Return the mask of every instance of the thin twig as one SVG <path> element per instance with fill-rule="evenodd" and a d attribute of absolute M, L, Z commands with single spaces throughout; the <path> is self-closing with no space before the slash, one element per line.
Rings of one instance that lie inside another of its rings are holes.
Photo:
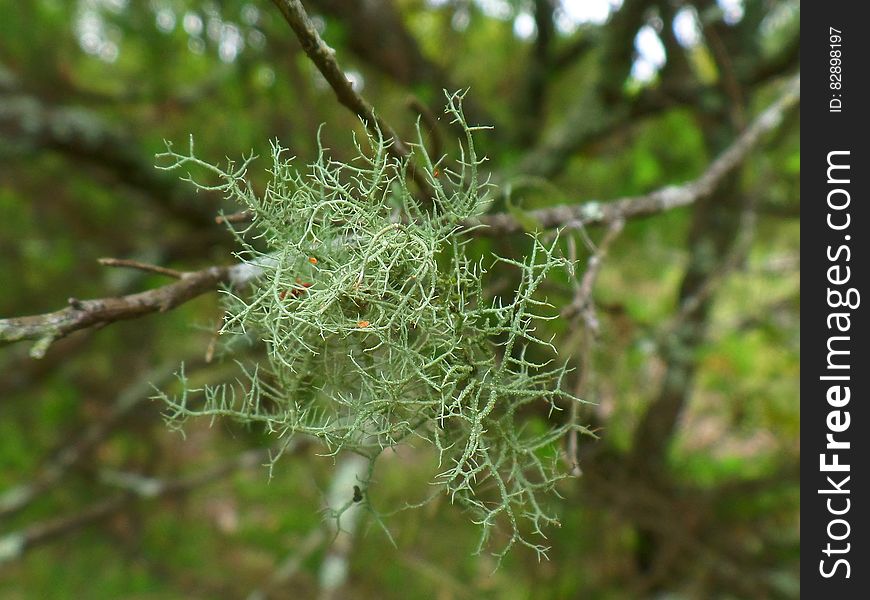
<path fill-rule="evenodd" d="M 132 268 L 147 272 L 157 273 L 178 279 L 182 279 L 183 272 L 156 265 L 149 264 L 129 259 L 107 258 L 101 258 L 97 260 L 99 264 L 104 266 Z"/>
<path fill-rule="evenodd" d="M 582 280 L 576 284 L 574 297 L 571 303 L 562 312 L 563 317 L 576 320 L 579 316 L 584 322 L 579 359 L 579 375 L 573 394 L 579 398 L 587 399 L 591 372 L 592 350 L 599 333 L 600 327 L 592 297 L 594 286 L 610 246 L 624 228 L 624 220 L 617 220 L 610 225 L 602 240 L 589 258 Z M 579 434 L 575 427 L 568 432 L 566 443 L 567 460 L 573 475 L 578 476 L 583 473 L 579 463 Z M 571 405 L 569 419 L 571 424 L 577 425 L 579 420 L 579 403 L 574 401 Z M 576 244 L 569 236 L 569 257 L 572 262 L 576 262 Z"/>
<path fill-rule="evenodd" d="M 741 266 L 744 262 L 750 250 L 755 233 L 756 214 L 757 212 L 755 202 L 750 199 L 743 211 L 739 228 L 740 234 L 728 254 L 701 284 L 693 294 L 682 301 L 676 314 L 667 321 L 656 336 L 660 344 L 677 330 L 687 317 L 696 311 L 724 282 L 729 274 Z"/>
<path fill-rule="evenodd" d="M 623 229 L 625 220 L 619 219 L 611 223 L 602 240 L 594 250 L 587 262 L 587 266 L 581 281 L 576 288 L 572 302 L 562 312 L 563 318 L 571 318 L 586 311 L 592 305 L 591 298 L 594 285 L 610 246 Z M 597 334 L 598 326 L 596 319 L 588 320 L 584 314 L 584 319 L 587 325 Z"/>
<path fill-rule="evenodd" d="M 339 102 L 363 119 L 370 128 L 378 127 L 385 136 L 393 139 L 392 151 L 399 159 L 409 155 L 410 151 L 406 144 L 398 137 L 394 129 L 382 119 L 376 116 L 373 108 L 361 95 L 356 92 L 335 58 L 335 50 L 326 44 L 318 33 L 313 23 L 299 0 L 272 0 L 298 38 L 304 51 L 327 81 L 333 90 Z"/>
<path fill-rule="evenodd" d="M 215 222 L 218 224 L 234 223 L 247 222 L 252 220 L 254 216 L 253 211 L 247 209 L 226 215 L 220 215 L 215 217 Z"/>
<path fill-rule="evenodd" d="M 327 524 L 332 538 L 332 544 L 323 560 L 319 572 L 320 600 L 326 600 L 341 597 L 341 589 L 347 582 L 349 571 L 349 558 L 353 549 L 354 540 L 366 492 L 359 488 L 367 478 L 370 462 L 359 454 L 348 454 L 342 458 L 332 480 L 327 500 L 328 509 L 336 516 L 335 520 L 329 520 Z"/>

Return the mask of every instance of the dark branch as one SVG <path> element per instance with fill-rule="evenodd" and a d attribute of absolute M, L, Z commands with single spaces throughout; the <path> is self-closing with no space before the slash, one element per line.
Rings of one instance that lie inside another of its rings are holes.
<path fill-rule="evenodd" d="M 396 2 L 389 0 L 316 0 L 311 3 L 315 10 L 325 13 L 342 22 L 347 48 L 357 57 L 407 88 L 427 87 L 436 90 L 454 90 L 467 87 L 467 82 L 455 82 L 444 68 L 425 55 L 413 33 L 408 28 Z M 497 126 L 490 135 L 498 136 L 501 129 L 493 116 L 470 97 L 463 102 L 463 109 L 469 121 Z"/>
<path fill-rule="evenodd" d="M 548 82 L 551 76 L 551 64 L 552 46 L 554 38 L 554 16 L 555 4 L 553 0 L 534 0 L 534 15 L 537 33 L 526 71 L 525 88 L 520 99 L 520 107 L 518 139 L 522 145 L 531 145 L 537 138 L 544 126 Z"/>
<path fill-rule="evenodd" d="M 272 0 L 296 35 L 304 51 L 332 88 L 339 102 L 360 117 L 365 123 L 367 128 L 374 132 L 378 131 L 392 141 L 388 151 L 396 158 L 402 160 L 410 156 L 410 148 L 390 125 L 375 113 L 372 105 L 356 92 L 335 58 L 335 50 L 323 41 L 299 0 Z M 432 197 L 431 188 L 421 172 L 411 167 L 410 172 L 414 181 L 428 197 Z"/>
<path fill-rule="evenodd" d="M 0 113 L 0 136 L 9 139 L 8 149 L 25 156 L 36 149 L 46 149 L 60 153 L 72 159 L 109 172 L 121 183 L 145 194 L 154 204 L 180 221 L 199 229 L 210 223 L 216 210 L 216 199 L 211 198 L 205 203 L 202 197 L 196 197 L 186 185 L 157 171 L 151 162 L 142 160 L 141 148 L 134 138 L 105 120 L 101 115 L 89 109 L 66 106 L 53 106 L 34 96 L 12 93 L 0 95 L 3 109 Z"/>

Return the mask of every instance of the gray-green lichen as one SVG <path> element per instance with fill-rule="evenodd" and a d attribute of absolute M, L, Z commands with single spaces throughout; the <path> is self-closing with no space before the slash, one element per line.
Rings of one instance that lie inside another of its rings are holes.
<path fill-rule="evenodd" d="M 567 266 L 552 244 L 534 238 L 530 255 L 523 261 L 495 257 L 494 269 L 517 269 L 521 283 L 511 299 L 486 299 L 483 285 L 488 269 L 469 259 L 460 223 L 484 211 L 490 185 L 478 175 L 481 164 L 457 94 L 448 97 L 447 114 L 466 130 L 458 161 L 432 160 L 418 135 L 414 158 L 435 192 L 434 203 L 419 202 L 406 185 L 407 164 L 396 161 L 387 152 L 389 141 L 369 134 L 350 163 L 333 162 L 323 151 L 306 172 L 299 172 L 277 144 L 273 145 L 272 179 L 263 195 L 256 195 L 244 177 L 250 160 L 223 171 L 188 154 L 164 153 L 171 170 L 197 164 L 217 176 L 221 182 L 209 188 L 221 190 L 253 213 L 254 219 L 245 232 L 237 232 L 243 260 L 256 264 L 263 272 L 247 294 L 226 290 L 227 317 L 221 331 L 226 336 L 255 334 L 265 345 L 269 362 L 244 367 L 244 384 L 186 389 L 178 398 L 162 394 L 174 426 L 193 416 L 227 416 L 249 423 L 261 423 L 279 435 L 309 434 L 320 439 L 333 453 L 348 449 L 374 459 L 384 450 L 411 441 L 430 443 L 440 455 L 440 468 L 432 481 L 469 510 L 482 529 L 481 549 L 496 525 L 506 525 L 503 552 L 518 542 L 542 552 L 542 527 L 556 520 L 544 507 L 544 496 L 563 475 L 557 461 L 559 440 L 576 424 L 550 422 L 546 428 L 525 427 L 518 411 L 531 404 L 552 410 L 579 400 L 560 389 L 564 368 L 535 363 L 526 357 L 528 347 L 549 344 L 535 337 L 535 323 L 553 317 L 551 307 L 539 297 L 539 287 L 552 269 Z M 246 241 L 255 237 L 269 246 L 264 253 Z"/>

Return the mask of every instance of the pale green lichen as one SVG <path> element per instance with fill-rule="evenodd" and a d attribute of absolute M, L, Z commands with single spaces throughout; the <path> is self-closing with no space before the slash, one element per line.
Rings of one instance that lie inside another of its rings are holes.
<path fill-rule="evenodd" d="M 221 178 L 219 184 L 205 187 L 222 191 L 254 213 L 252 224 L 238 234 L 242 260 L 256 264 L 263 274 L 247 293 L 226 290 L 227 315 L 221 334 L 253 334 L 265 344 L 269 363 L 243 367 L 243 384 L 183 391 L 180 397 L 165 396 L 170 424 L 180 425 L 188 416 L 232 417 L 247 423 L 261 423 L 279 435 L 307 434 L 319 438 L 331 452 L 353 450 L 374 460 L 383 450 L 414 439 L 428 441 L 439 452 L 441 468 L 432 481 L 473 512 L 475 521 L 482 526 L 481 549 L 498 523 L 508 524 L 505 551 L 518 542 L 543 552 L 537 536 L 554 519 L 542 505 L 542 497 L 564 473 L 557 467 L 558 441 L 577 425 L 550 423 L 548 428 L 526 428 L 517 412 L 528 404 L 544 404 L 552 410 L 578 400 L 562 390 L 564 369 L 526 359 L 529 346 L 550 344 L 535 337 L 535 322 L 554 318 L 550 305 L 539 298 L 539 287 L 552 269 L 566 266 L 555 245 L 534 238 L 530 255 L 523 261 L 497 257 L 493 267 L 519 270 L 520 284 L 510 300 L 487 299 L 483 285 L 488 270 L 468 258 L 461 222 L 484 211 L 490 185 L 479 175 L 480 159 L 461 109 L 461 95 L 450 95 L 446 111 L 466 132 L 457 162 L 431 159 L 418 132 L 414 159 L 435 192 L 434 202 L 420 202 L 407 186 L 407 163 L 396 161 L 387 152 L 389 141 L 367 134 L 367 149 L 357 144 L 358 156 L 347 164 L 331 160 L 321 147 L 318 160 L 301 173 L 274 143 L 272 179 L 262 196 L 255 194 L 244 177 L 251 159 L 223 171 L 188 154 L 166 152 L 170 170 L 196 164 Z M 269 247 L 264 253 L 247 241 L 255 238 Z M 193 406 L 195 390 L 201 393 L 205 404 Z"/>

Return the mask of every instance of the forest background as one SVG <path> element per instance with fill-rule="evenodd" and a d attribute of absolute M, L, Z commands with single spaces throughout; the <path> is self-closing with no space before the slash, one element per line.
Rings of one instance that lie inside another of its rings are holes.
<path fill-rule="evenodd" d="M 193 382 L 232 381 L 237 365 L 215 353 L 215 328 L 221 322 L 220 276 L 205 279 L 168 309 L 102 313 L 50 340 L 38 328 L 0 350 L 0 596 L 7 598 L 214 598 L 798 598 L 799 518 L 799 1 L 782 1 L 328 0 L 304 2 L 315 38 L 290 26 L 299 4 L 291 1 L 107 0 L 0 2 L 0 319 L 0 337 L 10 342 L 24 331 L 21 317 L 74 309 L 86 300 L 168 289 L 173 274 L 99 263 L 108 256 L 190 273 L 234 263 L 235 240 L 215 218 L 240 208 L 154 167 L 166 139 L 183 148 L 192 133 L 199 156 L 214 163 L 253 153 L 265 158 L 275 138 L 303 165 L 316 159 L 318 133 L 339 161 L 353 156 L 351 130 L 361 136 L 372 109 L 398 139 L 410 141 L 419 118 L 430 146 L 455 152 L 457 133 L 442 116 L 446 91 L 468 90 L 464 107 L 470 124 L 492 126 L 475 140 L 498 190 L 469 252 L 489 262 L 493 253 L 521 260 L 532 248 L 528 231 L 561 231 L 560 251 L 577 262 L 577 272 L 554 274 L 541 289 L 558 317 L 537 333 L 555 344 L 550 358 L 572 369 L 561 385 L 590 404 L 550 414 L 546 404 L 522 414 L 532 429 L 573 418 L 598 436 L 568 436 L 554 445 L 567 475 L 548 500 L 561 525 L 546 528 L 547 560 L 518 546 L 498 564 L 488 549 L 474 555 L 479 532 L 447 497 L 383 518 L 393 542 L 366 510 L 337 538 L 322 508 L 354 492 L 340 477 L 345 458 L 326 456 L 317 444 L 301 444 L 268 471 L 263 466 L 275 436 L 226 421 L 188 420 L 184 437 L 166 427 L 152 386 L 171 390 L 181 362 Z M 366 493 L 378 507 L 398 508 L 426 497 L 434 467 L 432 449 L 410 443 L 381 458 Z M 254 188 L 266 185 L 268 160 L 262 158 L 248 170 Z M 491 295 L 517 286 L 509 271 L 492 282 Z M 318 35 L 335 53 L 305 54 Z M 245 351 L 252 360 L 263 353 L 256 345 Z"/>

